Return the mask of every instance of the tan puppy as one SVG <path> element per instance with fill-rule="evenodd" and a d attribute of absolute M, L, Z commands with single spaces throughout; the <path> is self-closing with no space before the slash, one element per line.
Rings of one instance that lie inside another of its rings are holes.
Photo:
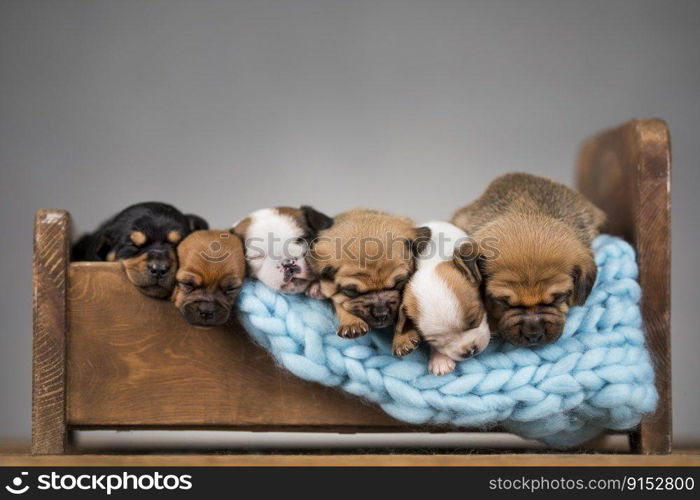
<path fill-rule="evenodd" d="M 467 248 L 471 243 L 465 232 L 448 222 L 430 222 L 424 225 L 432 231 L 430 241 L 421 251 L 417 258 L 416 269 L 405 290 L 396 328 L 395 339 L 415 329 L 431 346 L 429 369 L 435 375 L 445 375 L 454 369 L 456 362 L 472 357 L 485 349 L 490 340 L 490 332 L 479 290 L 481 281 L 480 273 L 470 258 L 472 252 L 467 252 L 464 260 L 459 248 Z"/>
<path fill-rule="evenodd" d="M 590 245 L 604 221 L 604 213 L 574 190 L 545 178 L 523 173 L 506 174 L 493 181 L 481 197 L 455 213 L 452 222 L 479 241 L 479 247 L 473 256 L 483 276 L 484 301 L 492 331 L 497 332 L 508 342 L 518 345 L 534 345 L 552 343 L 560 337 L 570 306 L 584 304 L 595 281 L 597 271 Z"/>
<path fill-rule="evenodd" d="M 171 299 L 190 324 L 206 327 L 221 325 L 227 322 L 246 275 L 246 265 L 243 244 L 240 238 L 226 230 L 193 231 L 177 248 L 179 265 L 176 275 L 177 284 Z"/>
<path fill-rule="evenodd" d="M 363 209 L 354 209 L 336 216 L 331 227 L 320 232 L 311 249 L 311 264 L 320 279 L 322 296 L 332 299 L 340 325 L 337 334 L 342 337 L 352 338 L 364 335 L 370 327 L 375 328 L 387 327 L 395 321 L 401 298 L 401 293 L 414 270 L 414 253 L 421 242 L 430 236 L 425 228 L 415 228 L 412 220 L 382 212 Z M 417 344 L 421 339 L 416 334 L 406 338 L 406 342 Z"/>

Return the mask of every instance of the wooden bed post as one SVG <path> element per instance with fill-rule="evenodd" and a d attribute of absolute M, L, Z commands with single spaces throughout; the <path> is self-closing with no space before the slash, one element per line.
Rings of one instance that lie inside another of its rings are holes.
<path fill-rule="evenodd" d="M 67 212 L 56 210 L 39 210 L 35 217 L 33 261 L 33 380 L 32 403 L 32 454 L 60 454 L 65 453 L 67 438 L 65 392 L 67 315 L 66 296 L 70 248 L 70 220 Z"/>
<path fill-rule="evenodd" d="M 672 444 L 670 319 L 671 231 L 671 203 L 670 182 L 671 156 L 669 130 L 665 122 L 658 119 L 636 119 L 589 139 L 581 148 L 577 171 L 577 183 L 581 191 L 608 215 L 605 232 L 620 235 L 635 245 L 640 269 L 640 282 L 643 292 L 641 306 L 648 346 L 654 362 L 659 399 L 656 412 L 644 419 L 639 429 L 630 434 L 630 440 L 633 450 L 648 454 L 670 454 Z"/>

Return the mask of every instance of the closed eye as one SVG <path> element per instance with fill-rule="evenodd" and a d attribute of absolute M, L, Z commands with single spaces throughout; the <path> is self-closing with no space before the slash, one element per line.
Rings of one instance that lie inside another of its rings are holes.
<path fill-rule="evenodd" d="M 406 277 L 402 277 L 397 280 L 392 288 L 392 289 L 397 290 L 402 290 L 405 286 L 409 280 L 408 276 L 404 276 Z"/>
<path fill-rule="evenodd" d="M 553 297 L 551 304 L 554 305 L 560 305 L 567 301 L 571 294 L 570 290 L 569 292 L 554 294 Z"/>
<path fill-rule="evenodd" d="M 259 260 L 264 258 L 265 254 L 263 252 L 257 251 L 253 251 L 255 252 L 249 252 L 245 257 L 249 260 Z"/>
<path fill-rule="evenodd" d="M 339 292 L 345 295 L 350 298 L 355 298 L 360 297 L 361 293 L 357 288 L 353 287 L 344 287 L 339 290 Z"/>
<path fill-rule="evenodd" d="M 506 307 L 510 306 L 509 297 L 505 296 L 500 296 L 502 297 L 494 297 L 493 300 L 500 305 Z"/>
<path fill-rule="evenodd" d="M 470 330 L 475 329 L 481 326 L 481 321 L 479 320 L 475 320 L 471 322 L 470 322 L 467 328 L 467 330 Z"/>

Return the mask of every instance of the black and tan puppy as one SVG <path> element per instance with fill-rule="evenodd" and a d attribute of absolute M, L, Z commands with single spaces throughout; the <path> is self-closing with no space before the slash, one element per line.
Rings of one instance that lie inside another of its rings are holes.
<path fill-rule="evenodd" d="M 208 327 L 225 324 L 229 319 L 234 303 L 239 293 L 246 275 L 246 262 L 242 239 L 226 230 L 193 231 L 177 248 L 179 267 L 176 275 L 177 284 L 171 299 L 189 323 L 199 326 Z"/>
<path fill-rule="evenodd" d="M 480 198 L 455 213 L 452 222 L 472 236 L 479 244 L 473 254 L 482 275 L 484 301 L 491 330 L 498 333 L 508 342 L 518 345 L 536 345 L 554 342 L 561 336 L 569 307 L 584 303 L 594 284 L 597 271 L 591 248 L 591 243 L 605 219 L 603 212 L 574 190 L 545 178 L 523 173 L 506 174 L 493 181 Z"/>
<path fill-rule="evenodd" d="M 207 222 L 197 215 L 185 215 L 171 205 L 158 202 L 146 202 L 130 206 L 99 226 L 95 232 L 86 234 L 79 239 L 72 249 L 72 261 L 121 261 L 129 280 L 143 293 L 151 297 L 168 298 L 172 292 L 175 282 L 175 273 L 177 268 L 176 247 L 191 231 L 208 228 Z"/>
<path fill-rule="evenodd" d="M 421 242 L 429 239 L 429 230 L 415 227 L 413 220 L 382 212 L 363 209 L 353 209 L 334 217 L 332 226 L 320 232 L 311 249 L 311 263 L 316 275 L 320 277 L 321 293 L 326 297 L 332 299 L 340 325 L 337 334 L 342 337 L 351 338 L 363 335 L 371 328 L 387 327 L 395 321 L 401 300 L 401 294 L 415 267 L 415 254 Z M 421 340 L 415 333 L 414 338 L 406 338 L 406 343 L 416 344 Z"/>

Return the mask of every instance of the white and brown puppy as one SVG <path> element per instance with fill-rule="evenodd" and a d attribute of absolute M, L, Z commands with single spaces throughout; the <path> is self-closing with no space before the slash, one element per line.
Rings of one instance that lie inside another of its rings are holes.
<path fill-rule="evenodd" d="M 490 332 L 484 307 L 480 295 L 481 276 L 468 250 L 472 243 L 466 233 L 448 222 L 430 222 L 423 225 L 431 230 L 430 242 L 422 248 L 416 260 L 416 271 L 406 286 L 396 328 L 396 336 L 409 334 L 413 330 L 417 330 L 420 335 L 430 346 L 429 370 L 434 374 L 443 375 L 452 371 L 457 361 L 467 359 L 483 351 L 490 342 Z"/>
<path fill-rule="evenodd" d="M 491 328 L 507 341 L 517 345 L 540 345 L 554 342 L 561 336 L 570 306 L 584 304 L 594 284 L 597 272 L 591 245 L 605 219 L 603 212 L 574 190 L 545 178 L 523 173 L 514 173 L 502 176 L 493 181 L 479 199 L 455 212 L 452 222 L 479 242 L 479 251 L 474 256 L 483 278 L 482 292 Z"/>
<path fill-rule="evenodd" d="M 256 211 L 234 225 L 232 232 L 244 240 L 246 256 L 250 276 L 258 279 L 271 288 L 290 294 L 303 293 L 315 298 L 322 298 L 318 281 L 307 261 L 307 256 L 310 244 L 318 232 L 331 226 L 333 219 L 307 205 L 299 208 L 285 207 L 267 208 Z"/>

